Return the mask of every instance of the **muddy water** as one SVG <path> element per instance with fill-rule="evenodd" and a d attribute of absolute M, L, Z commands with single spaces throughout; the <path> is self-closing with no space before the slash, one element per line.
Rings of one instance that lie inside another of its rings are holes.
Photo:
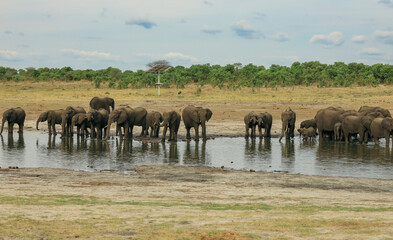
<path fill-rule="evenodd" d="M 74 138 L 69 139 L 49 138 L 47 133 L 25 132 L 23 136 L 16 134 L 8 137 L 6 133 L 1 137 L 0 160 L 0 167 L 5 168 L 16 166 L 20 168 L 31 168 L 44 167 L 70 169 L 88 171 L 115 171 L 123 173 L 132 173 L 133 166 L 141 164 L 202 166 L 231 169 L 294 173 L 311 175 L 360 177 L 393 179 L 393 150 L 382 142 L 376 147 L 374 143 L 364 144 L 354 143 L 347 145 L 345 143 L 327 142 L 320 144 L 316 141 L 312 142 L 304 142 L 297 138 L 280 144 L 276 138 L 266 139 L 245 140 L 244 138 L 217 138 L 213 140 L 194 142 L 179 141 L 175 143 L 166 143 L 136 140 L 132 141 L 120 141 L 117 137 L 108 141 Z"/>

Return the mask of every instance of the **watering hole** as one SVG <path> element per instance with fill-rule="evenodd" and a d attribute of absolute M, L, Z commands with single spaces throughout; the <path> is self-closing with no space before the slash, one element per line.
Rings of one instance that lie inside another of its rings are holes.
<path fill-rule="evenodd" d="M 168 165 L 201 166 L 230 169 L 288 173 L 295 174 L 330 176 L 361 177 L 387 179 L 393 179 L 393 149 L 386 146 L 382 140 L 379 146 L 373 143 L 365 144 L 354 143 L 346 145 L 340 142 L 324 142 L 320 145 L 317 141 L 304 142 L 297 137 L 294 140 L 279 142 L 277 138 L 267 139 L 252 139 L 221 137 L 212 140 L 195 142 L 179 141 L 175 143 L 165 143 L 139 140 L 121 141 L 117 137 L 106 141 L 76 138 L 61 139 L 58 135 L 50 138 L 47 133 L 31 132 L 26 131 L 23 135 L 16 134 L 8 136 L 6 133 L 1 136 L 0 161 L 0 168 L 7 168 L 15 165 L 20 168 L 57 168 L 88 171 L 113 171 L 132 174 L 132 168 L 136 165 Z"/>

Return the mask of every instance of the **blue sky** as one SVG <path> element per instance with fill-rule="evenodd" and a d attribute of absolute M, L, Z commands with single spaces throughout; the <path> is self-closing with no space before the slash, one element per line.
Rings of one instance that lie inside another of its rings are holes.
<path fill-rule="evenodd" d="M 110 66 L 126 70 L 145 70 L 147 63 L 162 59 L 169 61 L 173 66 L 180 65 L 187 66 L 206 63 L 223 65 L 235 63 L 262 65 L 268 67 L 273 64 L 285 65 L 289 66 L 294 62 L 318 61 L 329 64 L 339 61 L 347 63 L 358 62 L 370 65 L 377 63 L 393 64 L 393 0 L 294 0 L 256 1 L 244 0 L 240 1 L 224 0 L 168 0 L 164 1 L 148 0 L 69 0 L 65 1 L 51 0 L 1 0 L 0 5 L 0 66 L 16 68 L 37 67 L 60 67 L 69 66 L 75 69 L 102 69 Z"/>

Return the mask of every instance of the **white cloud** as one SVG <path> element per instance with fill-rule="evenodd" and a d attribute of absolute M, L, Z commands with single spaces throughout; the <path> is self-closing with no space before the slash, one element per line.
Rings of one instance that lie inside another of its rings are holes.
<path fill-rule="evenodd" d="M 0 59 L 2 59 L 8 61 L 18 61 L 20 59 L 20 55 L 19 52 L 15 51 L 7 50 L 0 50 Z"/>
<path fill-rule="evenodd" d="M 188 60 L 194 62 L 198 61 L 198 59 L 196 57 L 185 55 L 181 53 L 175 52 L 170 52 L 165 54 L 164 53 L 164 58 L 173 59 L 177 59 Z"/>
<path fill-rule="evenodd" d="M 354 36 L 351 40 L 352 42 L 362 44 L 360 43 L 364 43 L 366 41 L 366 37 L 362 35 L 357 35 L 359 36 Z"/>
<path fill-rule="evenodd" d="M 382 55 L 382 51 L 378 50 L 380 49 L 374 48 L 365 48 L 363 49 L 362 49 L 361 53 L 363 54 L 375 56 L 378 55 Z"/>
<path fill-rule="evenodd" d="M 240 20 L 240 21 L 236 23 L 232 26 L 232 30 L 234 30 L 237 36 L 248 39 L 256 39 L 260 37 L 261 35 L 263 38 L 263 34 L 259 34 L 246 20 Z"/>
<path fill-rule="evenodd" d="M 310 39 L 310 43 L 317 43 L 329 46 L 337 46 L 341 45 L 344 41 L 344 38 L 342 33 L 340 32 L 332 32 L 332 33 L 325 35 L 326 34 L 321 34 L 315 35 Z"/>
<path fill-rule="evenodd" d="M 217 34 L 223 31 L 217 28 L 211 27 L 206 25 L 202 27 L 202 32 L 213 35 Z"/>
<path fill-rule="evenodd" d="M 288 34 L 281 32 L 279 32 L 274 35 L 270 37 L 275 41 L 282 42 L 289 41 L 290 39 Z"/>
<path fill-rule="evenodd" d="M 384 43 L 393 45 L 393 31 L 382 31 L 378 30 L 373 33 L 373 37 L 377 39 L 382 40 Z"/>
<path fill-rule="evenodd" d="M 61 49 L 60 52 L 69 53 L 77 57 L 86 57 L 101 58 L 111 60 L 115 60 L 119 59 L 119 56 L 116 56 L 112 55 L 109 53 L 94 51 L 87 51 L 71 49 Z"/>

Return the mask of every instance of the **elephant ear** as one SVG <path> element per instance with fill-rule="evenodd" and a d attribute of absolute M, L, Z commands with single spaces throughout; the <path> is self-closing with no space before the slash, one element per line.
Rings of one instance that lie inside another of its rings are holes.
<path fill-rule="evenodd" d="M 197 110 L 193 111 L 192 110 L 191 114 L 190 114 L 193 121 L 199 124 L 201 122 L 199 114 L 199 111 Z"/>
<path fill-rule="evenodd" d="M 392 131 L 392 123 L 393 119 L 391 118 L 384 118 L 382 121 L 381 125 L 383 129 L 390 131 L 388 132 Z"/>
<path fill-rule="evenodd" d="M 212 114 L 213 114 L 211 110 L 207 108 L 206 110 L 205 108 L 206 112 L 206 121 L 209 121 L 212 116 Z"/>

